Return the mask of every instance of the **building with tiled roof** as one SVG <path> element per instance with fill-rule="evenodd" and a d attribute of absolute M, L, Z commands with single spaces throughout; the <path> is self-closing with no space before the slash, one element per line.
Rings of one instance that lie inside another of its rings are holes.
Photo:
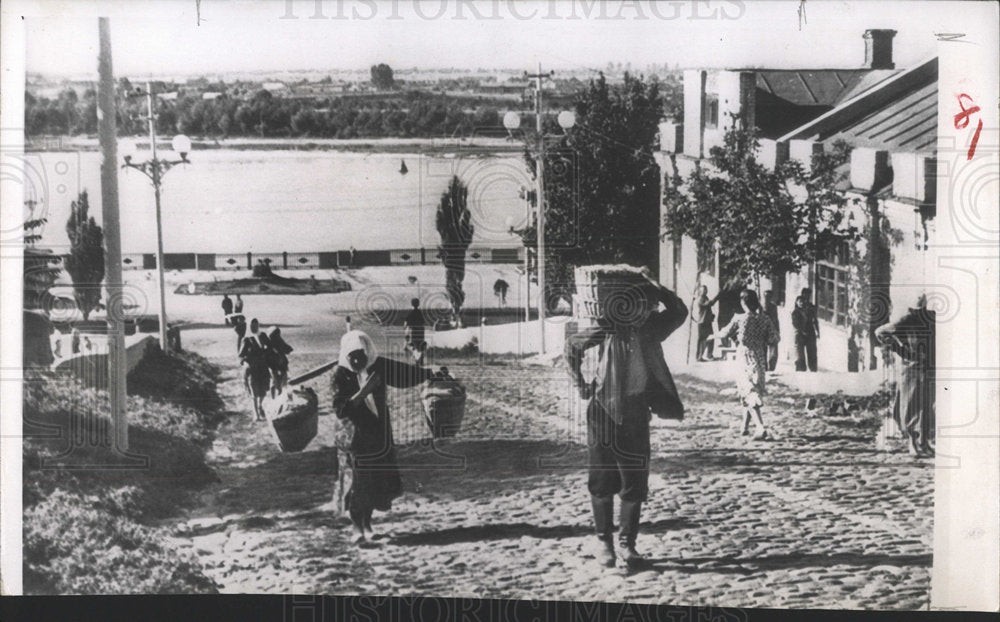
<path fill-rule="evenodd" d="M 870 234 L 860 245 L 883 244 L 885 253 L 860 253 L 860 257 L 878 257 L 878 265 L 853 266 L 851 249 L 842 248 L 798 274 L 778 275 L 764 285 L 778 294 L 783 340 L 781 358 L 794 358 L 790 317 L 795 297 L 804 286 L 812 289 L 821 323 L 820 368 L 838 371 L 868 369 L 879 365 L 870 332 L 893 312 L 911 305 L 928 277 L 929 263 L 927 252 L 936 213 L 936 158 L 938 91 L 938 61 L 936 57 L 902 70 L 893 65 L 891 42 L 895 31 L 877 30 L 865 32 L 866 66 L 858 69 L 739 69 L 686 71 L 683 120 L 662 123 L 658 161 L 665 174 L 685 177 L 719 145 L 732 122 L 757 127 L 761 139 L 757 160 L 771 169 L 792 158 L 809 167 L 813 155 L 841 141 L 852 147 L 850 162 L 842 166 L 841 188 L 851 200 L 851 216 Z M 687 238 L 678 243 L 667 235 L 661 247 L 660 278 L 690 300 L 699 283 L 715 291 L 726 277 L 715 273 L 718 261 L 699 273 L 695 243 Z M 860 331 L 848 315 L 854 301 L 848 299 L 860 291 L 867 292 L 871 313 L 869 330 Z M 725 321 L 735 309 L 724 309 L 720 300 L 719 321 Z M 858 287 L 861 277 L 869 280 Z"/>

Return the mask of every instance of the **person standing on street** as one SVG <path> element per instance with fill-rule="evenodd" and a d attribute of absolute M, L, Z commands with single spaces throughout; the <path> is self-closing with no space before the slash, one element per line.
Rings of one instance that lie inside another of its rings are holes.
<path fill-rule="evenodd" d="M 819 326 L 815 307 L 811 304 L 811 289 L 803 288 L 800 296 L 796 299 L 795 308 L 792 314 L 792 321 L 795 332 L 796 358 L 796 371 L 817 371 L 817 341 L 819 337 Z"/>
<path fill-rule="evenodd" d="M 494 295 L 498 297 L 499 301 L 499 305 L 501 308 L 506 307 L 506 296 L 510 285 L 502 278 L 494 282 Z"/>
<path fill-rule="evenodd" d="M 233 310 L 234 314 L 242 314 L 244 307 L 244 302 L 242 299 L 240 294 L 237 294 Z"/>
<path fill-rule="evenodd" d="M 225 294 L 222 300 L 221 304 L 224 315 L 224 321 L 226 326 L 230 325 L 230 316 L 233 311 L 233 301 L 229 298 L 228 294 Z"/>
<path fill-rule="evenodd" d="M 906 439 L 908 451 L 915 456 L 930 456 L 934 454 L 935 432 L 935 374 L 936 356 L 935 349 L 936 311 L 926 309 L 926 295 L 920 295 L 915 307 L 909 308 L 903 316 L 894 322 L 878 327 L 875 332 L 876 339 L 890 348 L 895 358 L 896 376 L 892 415 Z"/>
<path fill-rule="evenodd" d="M 404 348 L 414 359 L 417 364 L 422 364 L 427 345 L 425 338 L 425 319 L 422 312 L 419 307 L 420 302 L 418 298 L 412 298 L 411 303 L 412 309 L 404 319 Z"/>
<path fill-rule="evenodd" d="M 701 285 L 698 289 L 697 295 L 692 304 L 694 321 L 697 325 L 696 361 L 714 360 L 713 351 L 713 342 L 707 338 L 714 332 L 715 315 L 712 308 L 721 294 L 721 290 L 714 298 L 709 299 L 707 286 Z"/>
<path fill-rule="evenodd" d="M 753 438 L 757 440 L 768 440 L 773 438 L 766 428 L 761 415 L 763 396 L 766 392 L 765 380 L 768 346 L 777 343 L 778 338 L 776 329 L 772 326 L 771 321 L 763 311 L 756 293 L 752 290 L 746 289 L 740 293 L 740 302 L 744 313 L 735 315 L 728 325 L 709 338 L 714 339 L 731 338 L 737 342 L 736 359 L 740 365 L 740 373 L 737 379 L 737 389 L 744 412 L 742 435 L 749 435 L 749 426 L 752 418 L 758 429 Z"/>
<path fill-rule="evenodd" d="M 684 410 L 663 355 L 661 343 L 686 320 L 689 310 L 676 295 L 651 278 L 647 269 L 642 272 L 648 282 L 643 296 L 646 307 L 643 317 L 617 318 L 607 311 L 594 327 L 574 334 L 566 339 L 565 355 L 570 375 L 587 405 L 588 452 L 589 463 L 588 484 L 597 535 L 600 542 L 599 561 L 610 568 L 618 562 L 630 568 L 642 566 L 646 560 L 635 550 L 642 503 L 647 500 L 650 452 L 650 421 L 652 413 L 662 418 L 682 419 Z M 581 366 L 586 349 L 600 347 L 598 370 L 595 379 L 584 379 Z M 620 496 L 620 529 L 616 548 L 613 536 L 614 497 Z M 655 310 L 661 302 L 665 310 Z"/>
<path fill-rule="evenodd" d="M 773 371 L 776 369 L 778 358 L 778 345 L 780 341 L 780 329 L 778 313 L 778 308 L 774 300 L 774 294 L 772 290 L 768 290 L 764 292 L 764 312 L 771 321 L 772 325 L 776 332 L 778 339 L 774 344 L 769 343 L 767 349 L 767 371 Z"/>

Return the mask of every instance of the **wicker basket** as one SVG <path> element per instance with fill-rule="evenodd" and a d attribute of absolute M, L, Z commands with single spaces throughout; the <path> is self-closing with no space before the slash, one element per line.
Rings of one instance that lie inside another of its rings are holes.
<path fill-rule="evenodd" d="M 575 269 L 576 293 L 573 306 L 574 315 L 578 320 L 591 321 L 610 315 L 628 322 L 632 317 L 639 318 L 649 309 L 648 297 L 646 293 L 647 281 L 639 269 L 625 264 L 605 265 L 582 266 Z"/>
<path fill-rule="evenodd" d="M 425 412 L 425 419 L 434 438 L 446 438 L 455 436 L 460 429 L 464 417 L 466 397 L 466 392 L 463 386 L 455 380 L 432 380 L 421 394 Z"/>
<path fill-rule="evenodd" d="M 318 433 L 318 399 L 316 394 L 311 388 L 297 388 L 286 392 L 275 399 L 267 401 L 265 408 L 272 433 L 282 452 L 301 452 Z"/>

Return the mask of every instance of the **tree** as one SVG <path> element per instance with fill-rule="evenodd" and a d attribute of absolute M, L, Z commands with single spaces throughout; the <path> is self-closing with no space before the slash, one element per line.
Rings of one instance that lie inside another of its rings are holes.
<path fill-rule="evenodd" d="M 604 263 L 623 263 L 649 267 L 655 275 L 658 268 L 658 243 L 660 187 L 660 173 L 653 156 L 654 146 L 662 113 L 662 100 L 657 82 L 626 74 L 621 84 L 609 85 L 602 73 L 575 99 L 576 123 L 555 145 L 547 147 L 545 163 L 546 269 L 546 300 L 551 308 L 560 299 L 569 299 L 574 290 L 572 270 L 574 266 Z M 537 230 L 532 226 L 521 234 L 526 247 L 536 247 Z M 528 136 L 526 162 L 534 172 L 534 136 Z M 560 133 L 553 119 L 546 118 L 547 133 Z"/>
<path fill-rule="evenodd" d="M 38 309 L 43 307 L 49 290 L 57 279 L 60 272 L 58 265 L 60 258 L 53 254 L 51 250 L 37 247 L 36 243 L 41 240 L 40 228 L 48 221 L 44 218 L 35 218 L 33 214 L 23 224 L 24 231 L 23 294 L 23 309 Z M 34 201 L 27 201 L 29 212 L 33 212 Z"/>
<path fill-rule="evenodd" d="M 457 318 L 465 298 L 462 285 L 464 280 L 466 252 L 473 238 L 474 230 L 467 204 L 468 189 L 458 177 L 454 176 L 450 182 L 447 191 L 443 193 L 436 214 L 436 227 L 443 241 L 439 248 L 446 271 L 446 291 Z"/>
<path fill-rule="evenodd" d="M 371 67 L 370 71 L 372 84 L 379 90 L 391 90 L 394 86 L 393 70 L 384 62 Z"/>
<path fill-rule="evenodd" d="M 836 244 L 857 235 L 855 229 L 844 222 L 847 199 L 837 185 L 840 175 L 837 168 L 849 158 L 849 152 L 842 144 L 830 152 L 814 156 L 808 168 L 795 161 L 786 162 L 773 171 L 760 164 L 755 156 L 760 144 L 755 130 L 740 128 L 735 122 L 725 135 L 723 146 L 711 148 L 709 166 L 698 167 L 685 181 L 676 177 L 667 180 L 664 202 L 667 208 L 664 220 L 666 235 L 685 235 L 695 240 L 701 256 L 720 248 L 720 273 L 729 276 L 723 287 L 734 288 L 767 277 L 799 271 L 803 266 L 818 259 Z"/>
<path fill-rule="evenodd" d="M 66 269 L 72 279 L 76 303 L 85 320 L 89 319 L 90 312 L 98 306 L 100 299 L 100 286 L 104 277 L 104 264 L 103 231 L 88 214 L 89 206 L 87 191 L 83 191 L 71 205 L 71 214 L 67 222 L 66 230 L 70 243 L 70 253 L 65 262 Z"/>

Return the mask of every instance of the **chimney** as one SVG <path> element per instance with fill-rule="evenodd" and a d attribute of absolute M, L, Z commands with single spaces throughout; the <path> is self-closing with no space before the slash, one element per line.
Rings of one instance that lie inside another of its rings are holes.
<path fill-rule="evenodd" d="M 897 31 L 889 29 L 870 29 L 865 31 L 863 36 L 865 41 L 865 67 L 871 69 L 892 69 L 895 67 L 892 57 L 892 40 Z"/>

